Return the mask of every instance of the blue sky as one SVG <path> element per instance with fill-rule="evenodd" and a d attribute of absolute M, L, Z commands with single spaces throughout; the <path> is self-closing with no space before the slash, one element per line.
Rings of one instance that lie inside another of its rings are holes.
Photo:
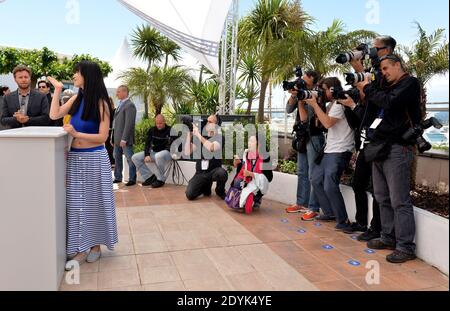
<path fill-rule="evenodd" d="M 0 45 L 30 48 L 41 48 L 45 46 L 64 54 L 78 54 L 87 53 L 106 60 L 111 60 L 125 36 L 130 34 L 136 25 L 142 24 L 141 19 L 127 10 L 115 0 L 41 0 L 37 1 L 23 0 L 0 0 Z M 448 39 L 449 9 L 449 4 L 447 0 L 410 1 L 404 0 L 302 0 L 304 10 L 314 17 L 316 21 L 313 27 L 317 30 L 327 28 L 335 17 L 344 21 L 347 30 L 362 29 L 369 29 L 382 34 L 389 34 L 396 38 L 400 44 L 409 45 L 415 40 L 417 31 L 412 21 L 419 21 L 428 33 L 438 28 L 445 28 Z M 431 87 L 430 94 L 433 100 L 448 100 L 448 79 L 439 79 L 435 87 Z M 79 3 L 80 9 L 79 23 L 71 24 L 66 22 L 66 16 L 70 10 L 66 7 L 75 2 Z M 365 7 L 374 3 L 379 5 L 379 23 L 367 23 L 367 17 L 372 11 Z M 240 8 L 243 15 L 253 7 L 255 0 L 241 0 Z"/>

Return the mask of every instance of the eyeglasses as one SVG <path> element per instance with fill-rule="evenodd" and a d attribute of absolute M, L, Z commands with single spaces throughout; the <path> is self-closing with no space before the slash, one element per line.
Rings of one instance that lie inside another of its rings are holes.
<path fill-rule="evenodd" d="M 382 50 L 387 49 L 387 46 L 383 46 L 385 47 L 376 47 L 377 52 L 378 51 Z"/>
<path fill-rule="evenodd" d="M 38 86 L 39 89 L 43 89 L 48 87 L 47 86 Z"/>

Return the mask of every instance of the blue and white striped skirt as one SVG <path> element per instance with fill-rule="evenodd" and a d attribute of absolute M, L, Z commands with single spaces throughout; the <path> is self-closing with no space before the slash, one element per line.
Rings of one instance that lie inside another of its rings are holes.
<path fill-rule="evenodd" d="M 94 246 L 99 245 L 106 245 L 111 251 L 118 240 L 117 227 L 115 209 L 115 204 L 112 179 L 111 166 L 107 152 L 103 146 L 97 148 L 85 149 L 73 149 L 69 152 L 67 170 L 67 255 L 72 255 L 79 252 L 85 252 Z"/>

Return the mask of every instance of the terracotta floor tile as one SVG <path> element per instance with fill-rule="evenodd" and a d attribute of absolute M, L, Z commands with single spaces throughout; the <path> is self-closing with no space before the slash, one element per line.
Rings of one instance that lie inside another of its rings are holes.
<path fill-rule="evenodd" d="M 438 270 L 431 268 L 414 271 L 410 271 L 390 274 L 386 274 L 385 276 L 392 281 L 397 282 L 405 290 L 415 290 L 441 286 L 448 285 L 448 277 L 442 274 Z"/>
<path fill-rule="evenodd" d="M 175 266 L 171 266 L 149 267 L 145 267 L 139 268 L 139 273 L 141 280 L 142 284 L 149 284 L 169 282 L 180 281 L 181 279 L 177 269 Z"/>
<path fill-rule="evenodd" d="M 73 279 L 71 274 L 67 277 L 67 273 L 66 272 L 61 283 L 60 290 L 63 291 L 86 291 L 97 290 L 98 288 L 98 283 L 97 279 L 98 273 L 92 273 L 80 274 L 79 283 L 80 284 L 74 284 L 76 283 L 74 277 Z M 66 281 L 66 276 L 68 281 L 67 283 Z"/>
<path fill-rule="evenodd" d="M 175 281 L 173 282 L 169 282 L 150 284 L 144 285 L 143 288 L 144 291 L 185 291 L 186 289 L 182 281 Z"/>
<path fill-rule="evenodd" d="M 324 291 L 361 291 L 361 289 L 349 281 L 347 280 L 336 280 L 332 281 L 322 282 L 314 283 L 314 284 L 319 290 Z"/>
<path fill-rule="evenodd" d="M 249 272 L 251 273 L 238 274 L 226 276 L 227 280 L 231 283 L 234 289 L 238 291 L 270 291 L 274 289 L 264 277 L 258 272 Z"/>
<path fill-rule="evenodd" d="M 174 266 L 174 263 L 169 253 L 154 253 L 156 254 L 152 254 L 138 255 L 136 256 L 137 264 L 139 268 L 152 268 L 157 267 Z"/>
<path fill-rule="evenodd" d="M 101 258 L 99 262 L 99 272 L 110 272 L 120 270 L 129 270 L 136 269 L 136 258 L 135 254 L 130 256 L 125 256 L 107 257 Z"/>
<path fill-rule="evenodd" d="M 305 278 L 314 283 L 319 282 L 336 281 L 344 278 L 339 274 L 324 264 L 317 263 L 315 264 L 296 268 L 297 271 L 302 274 Z"/>
<path fill-rule="evenodd" d="M 139 275 L 137 269 L 132 269 L 128 270 L 121 270 L 110 272 L 98 272 L 98 288 L 101 289 L 113 288 L 126 287 L 132 286 L 141 285 Z"/>
<path fill-rule="evenodd" d="M 216 277 L 218 278 L 203 279 L 199 280 L 198 279 L 192 280 L 184 280 L 183 282 L 186 289 L 186 290 L 191 291 L 231 291 L 234 289 L 233 288 L 228 281 L 221 277 Z"/>

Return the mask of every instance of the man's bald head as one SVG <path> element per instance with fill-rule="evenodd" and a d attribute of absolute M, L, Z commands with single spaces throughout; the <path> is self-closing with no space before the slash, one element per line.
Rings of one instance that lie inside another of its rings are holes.
<path fill-rule="evenodd" d="M 157 115 L 155 119 L 155 123 L 156 127 L 160 130 L 164 129 L 166 125 L 165 117 L 163 115 L 159 114 L 160 115 Z"/>

